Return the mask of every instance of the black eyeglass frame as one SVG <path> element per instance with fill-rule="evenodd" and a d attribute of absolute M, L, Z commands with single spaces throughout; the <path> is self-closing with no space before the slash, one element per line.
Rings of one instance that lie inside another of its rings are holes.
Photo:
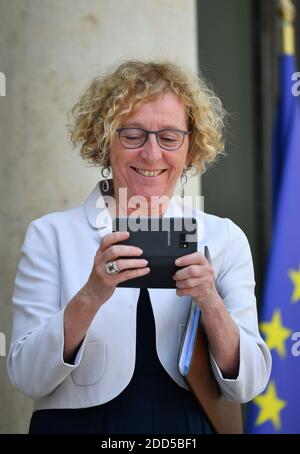
<path fill-rule="evenodd" d="M 124 128 L 119 128 L 115 130 L 118 132 L 119 139 L 124 148 L 129 149 L 137 149 L 141 147 L 147 142 L 149 134 L 155 134 L 157 142 L 160 147 L 161 148 L 168 151 L 174 151 L 180 148 L 183 144 L 185 137 L 186 136 L 192 133 L 192 131 L 185 131 L 175 128 L 164 128 L 160 130 L 155 131 L 151 130 L 147 130 L 143 128 L 137 127 L 122 127 Z M 158 139 L 158 134 L 164 131 L 173 131 L 178 132 L 182 134 L 182 141 L 180 145 L 175 148 L 169 149 L 171 148 L 166 148 L 160 144 L 159 140 Z M 121 133 L 125 130 L 134 130 L 143 131 L 145 134 L 145 140 L 139 146 L 135 146 L 129 147 L 130 146 L 125 146 L 121 139 Z"/>

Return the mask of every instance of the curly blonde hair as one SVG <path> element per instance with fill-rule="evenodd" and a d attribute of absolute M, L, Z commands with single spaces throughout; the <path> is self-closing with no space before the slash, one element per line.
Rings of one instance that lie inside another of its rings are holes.
<path fill-rule="evenodd" d="M 190 136 L 189 156 L 191 161 L 189 167 L 193 167 L 196 173 L 205 171 L 208 165 L 214 161 L 218 155 L 224 153 L 224 144 L 223 133 L 225 112 L 219 99 L 207 85 L 203 78 L 197 77 L 171 62 L 159 62 L 127 61 L 120 65 L 112 72 L 95 78 L 74 106 L 71 112 L 74 120 L 73 124 L 69 124 L 70 139 L 74 146 L 80 144 L 80 156 L 95 166 L 110 166 L 110 144 L 114 135 L 122 120 L 130 115 L 137 106 L 154 98 L 160 93 L 168 91 L 174 93 L 185 106 L 189 128 L 192 132 Z"/>

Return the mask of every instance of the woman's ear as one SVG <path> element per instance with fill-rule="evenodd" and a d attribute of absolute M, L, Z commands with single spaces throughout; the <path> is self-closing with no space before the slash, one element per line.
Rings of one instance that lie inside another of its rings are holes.
<path fill-rule="evenodd" d="M 193 165 L 191 157 L 187 156 L 186 162 L 185 166 L 187 171 L 189 171 L 193 166 Z"/>
<path fill-rule="evenodd" d="M 187 152 L 185 166 L 191 168 L 193 165 L 193 158 L 192 156 L 190 146 Z"/>

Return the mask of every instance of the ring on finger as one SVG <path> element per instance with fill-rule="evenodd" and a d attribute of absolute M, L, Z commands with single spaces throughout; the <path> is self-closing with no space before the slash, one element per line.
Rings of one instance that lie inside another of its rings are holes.
<path fill-rule="evenodd" d="M 118 266 L 116 261 L 110 261 L 105 264 L 105 270 L 107 274 L 116 274 L 120 272 L 120 270 Z"/>

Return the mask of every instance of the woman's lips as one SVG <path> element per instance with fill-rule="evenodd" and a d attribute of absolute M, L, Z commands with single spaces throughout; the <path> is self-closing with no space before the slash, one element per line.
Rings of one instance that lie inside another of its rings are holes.
<path fill-rule="evenodd" d="M 147 177 L 156 177 L 162 174 L 166 169 L 156 169 L 154 170 L 137 168 L 135 167 L 131 167 L 134 171 L 140 175 Z"/>

